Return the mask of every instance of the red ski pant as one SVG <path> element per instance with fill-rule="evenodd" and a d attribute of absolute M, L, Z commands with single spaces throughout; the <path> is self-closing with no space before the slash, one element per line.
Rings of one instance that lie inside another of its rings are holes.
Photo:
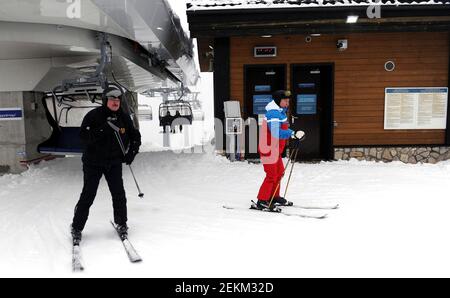
<path fill-rule="evenodd" d="M 279 183 L 280 183 L 284 173 L 284 164 L 280 155 L 277 162 L 272 164 L 264 164 L 264 170 L 266 174 L 266 177 L 260 189 L 258 196 L 259 200 L 267 201 L 271 200 L 275 191 L 275 197 L 280 197 L 280 187 L 278 187 Z"/>

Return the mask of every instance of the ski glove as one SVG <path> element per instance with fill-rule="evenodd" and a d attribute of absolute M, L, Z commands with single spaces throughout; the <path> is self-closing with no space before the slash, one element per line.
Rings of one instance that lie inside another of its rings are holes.
<path fill-rule="evenodd" d="M 138 150 L 136 150 L 130 149 L 126 155 L 124 157 L 124 161 L 126 164 L 127 165 L 131 165 L 133 162 L 135 158 L 138 153 Z"/>
<path fill-rule="evenodd" d="M 124 161 L 126 164 L 127 165 L 131 165 L 133 162 L 135 158 L 135 154 L 132 153 L 134 152 L 128 152 L 124 157 Z"/>
<path fill-rule="evenodd" d="M 304 132 L 300 130 L 298 132 L 297 130 L 294 134 L 293 132 L 292 138 L 298 140 L 302 140 L 305 136 L 305 132 Z"/>

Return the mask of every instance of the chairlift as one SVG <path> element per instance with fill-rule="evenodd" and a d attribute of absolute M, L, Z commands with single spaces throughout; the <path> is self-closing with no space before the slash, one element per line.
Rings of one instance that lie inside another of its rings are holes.
<path fill-rule="evenodd" d="M 192 125 L 193 119 L 193 114 L 191 106 L 188 102 L 182 101 L 169 101 L 161 104 L 159 108 L 159 112 L 160 124 L 161 127 L 172 126 L 173 122 L 176 121 L 178 125 Z"/>
<path fill-rule="evenodd" d="M 38 146 L 38 152 L 43 154 L 60 155 L 78 155 L 82 154 L 84 149 L 79 136 L 80 132 L 81 123 L 85 115 L 90 111 L 102 105 L 101 98 L 102 100 L 103 89 L 100 87 L 92 86 L 88 88 L 76 88 L 66 91 L 55 91 L 44 94 L 42 101 L 46 114 L 47 119 L 53 131 L 49 139 Z"/>
<path fill-rule="evenodd" d="M 193 93 L 189 93 L 187 97 L 187 101 L 191 106 L 193 113 L 193 121 L 204 121 L 205 119 L 205 114 L 203 110 L 202 109 L 202 105 L 199 99 L 198 100 L 199 92 L 191 92 Z"/>
<path fill-rule="evenodd" d="M 138 109 L 138 117 L 140 121 L 152 121 L 153 119 L 153 114 L 152 107 L 149 105 L 147 105 L 139 104 Z"/>

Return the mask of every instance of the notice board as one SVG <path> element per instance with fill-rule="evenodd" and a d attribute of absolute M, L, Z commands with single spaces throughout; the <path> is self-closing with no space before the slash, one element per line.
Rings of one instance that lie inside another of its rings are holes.
<path fill-rule="evenodd" d="M 448 87 L 434 88 L 430 88 L 386 88 L 385 93 L 385 112 L 384 129 L 388 130 L 407 129 L 446 129 L 447 119 L 448 91 Z"/>

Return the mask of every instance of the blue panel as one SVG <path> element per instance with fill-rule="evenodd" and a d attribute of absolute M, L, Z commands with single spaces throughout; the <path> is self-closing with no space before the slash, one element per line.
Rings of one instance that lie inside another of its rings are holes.
<path fill-rule="evenodd" d="M 271 92 L 271 88 L 272 89 L 270 85 L 256 85 L 255 88 L 255 92 Z"/>
<path fill-rule="evenodd" d="M 0 119 L 20 119 L 23 117 L 23 113 L 21 109 L 0 109 Z"/>
<path fill-rule="evenodd" d="M 317 114 L 317 95 L 315 94 L 303 94 L 297 96 L 297 114 L 300 115 L 313 115 Z"/>
<path fill-rule="evenodd" d="M 302 83 L 298 84 L 298 87 L 301 88 L 315 88 L 316 86 L 316 84 L 314 83 Z"/>
<path fill-rule="evenodd" d="M 253 98 L 253 113 L 256 115 L 261 115 L 266 113 L 266 106 L 273 100 L 272 95 L 254 95 Z"/>
<path fill-rule="evenodd" d="M 81 129 L 80 127 L 61 127 L 60 130 L 55 130 L 52 134 L 49 140 L 46 141 L 38 146 L 38 152 L 48 154 L 57 154 L 80 154 L 84 152 L 84 147 L 79 136 Z"/>

